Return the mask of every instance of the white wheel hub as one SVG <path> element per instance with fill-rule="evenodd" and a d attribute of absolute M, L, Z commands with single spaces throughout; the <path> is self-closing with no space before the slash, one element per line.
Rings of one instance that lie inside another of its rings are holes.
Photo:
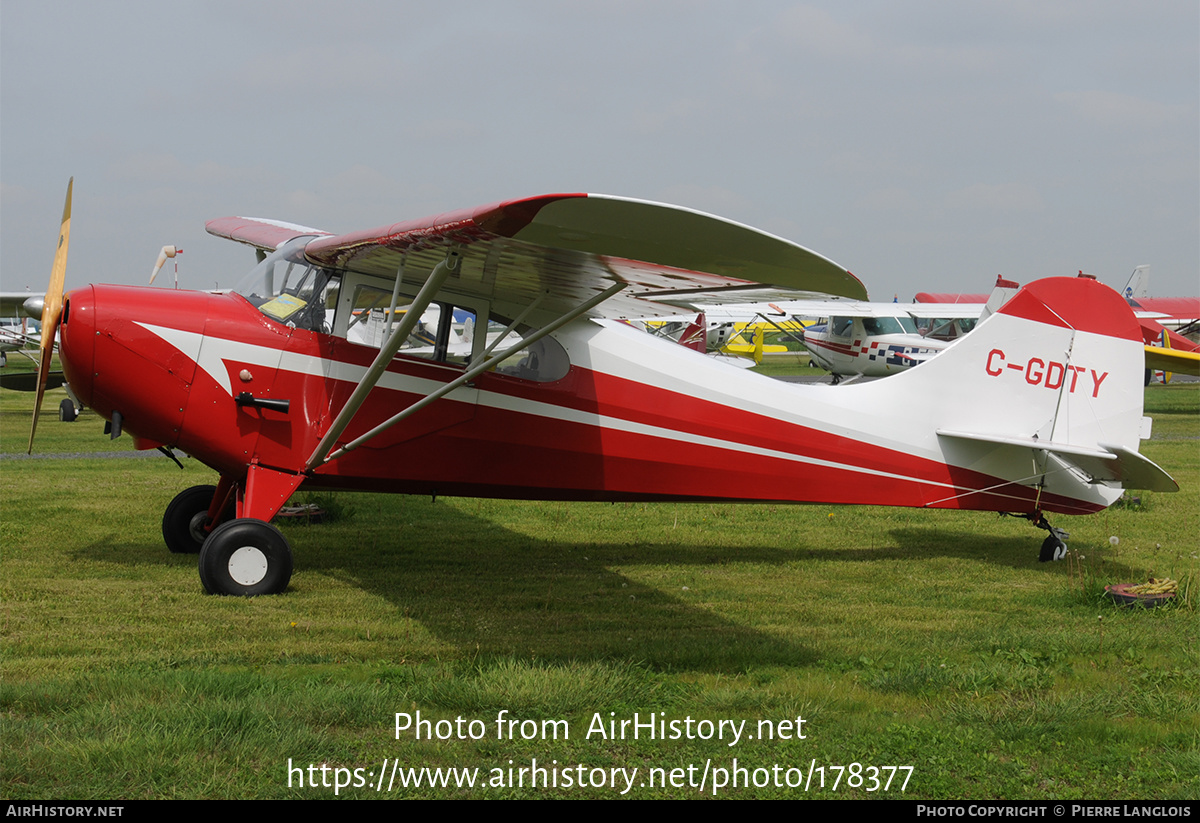
<path fill-rule="evenodd" d="M 244 546 L 235 551 L 230 557 L 228 564 L 229 575 L 237 583 L 244 586 L 253 586 L 262 581 L 268 572 L 268 561 L 266 555 L 258 548 L 251 546 Z"/>

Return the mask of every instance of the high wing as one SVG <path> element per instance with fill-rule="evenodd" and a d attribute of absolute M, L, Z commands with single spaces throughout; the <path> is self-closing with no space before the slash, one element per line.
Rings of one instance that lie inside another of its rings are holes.
<path fill-rule="evenodd" d="M 979 319 L 985 304 L 931 305 L 912 303 L 878 303 L 853 300 L 828 299 L 816 300 L 790 301 L 778 304 L 780 309 L 793 316 L 812 317 L 842 316 L 871 318 L 894 317 L 905 315 L 918 319 Z"/>
<path fill-rule="evenodd" d="M 23 306 L 26 300 L 32 297 L 41 297 L 42 295 L 27 291 L 22 292 L 0 292 L 0 316 L 7 317 L 24 317 Z"/>
<path fill-rule="evenodd" d="M 444 291 L 489 300 L 499 311 L 512 315 L 540 298 L 539 312 L 555 316 L 586 302 L 615 284 L 626 285 L 620 293 L 588 311 L 591 316 L 614 318 L 645 316 L 660 309 L 656 304 L 699 290 L 723 292 L 727 302 L 765 285 L 794 292 L 866 298 L 865 288 L 852 274 L 827 258 L 786 240 L 728 220 L 677 206 L 594 194 L 552 194 L 467 209 L 350 234 L 318 236 L 305 246 L 305 257 L 324 267 L 394 278 L 417 287 L 452 248 L 458 250 L 462 259 Z M 207 224 L 211 233 L 266 249 L 311 230 L 270 221 L 224 218 Z"/>
<path fill-rule="evenodd" d="M 262 218 L 242 217 L 225 217 L 206 222 L 206 229 L 210 234 L 252 246 L 262 251 L 272 251 L 291 239 L 301 236 L 328 236 L 329 232 L 286 222 Z"/>
<path fill-rule="evenodd" d="M 345 235 L 319 235 L 303 244 L 303 256 L 311 263 L 332 271 L 394 280 L 393 304 L 399 294 L 416 292 L 412 302 L 307 461 L 307 471 L 348 452 L 580 316 L 617 319 L 651 313 L 658 302 L 702 290 L 718 290 L 730 296 L 769 286 L 798 292 L 866 298 L 865 288 L 852 274 L 823 256 L 783 239 L 725 219 L 676 206 L 593 194 L 553 194 L 468 209 Z M 539 328 L 513 347 L 494 354 L 491 345 L 460 375 L 361 436 L 331 452 L 433 298 L 485 300 L 494 314 L 515 318 L 497 343 L 524 320 Z M 270 221 L 224 218 L 207 224 L 210 233 L 253 245 L 262 252 L 308 234 L 304 227 Z"/>

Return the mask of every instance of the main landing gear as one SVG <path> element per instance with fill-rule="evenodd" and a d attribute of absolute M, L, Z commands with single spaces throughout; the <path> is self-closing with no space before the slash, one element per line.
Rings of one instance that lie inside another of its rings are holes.
<path fill-rule="evenodd" d="M 285 537 L 272 524 L 249 518 L 240 518 L 223 523 L 211 532 L 200 551 L 199 571 L 202 584 L 210 594 L 249 596 L 281 593 L 286 589 L 293 570 L 292 553 Z"/>
<path fill-rule="evenodd" d="M 198 554 L 201 583 L 210 594 L 249 596 L 280 593 L 286 590 L 293 570 L 292 554 L 286 538 L 270 523 L 247 517 L 234 519 L 235 503 L 229 486 L 223 482 L 222 487 L 206 485 L 192 487 L 178 494 L 167 507 L 162 521 L 162 532 L 169 550 L 174 553 Z M 223 509 L 217 526 L 210 526 L 209 511 L 220 505 Z"/>

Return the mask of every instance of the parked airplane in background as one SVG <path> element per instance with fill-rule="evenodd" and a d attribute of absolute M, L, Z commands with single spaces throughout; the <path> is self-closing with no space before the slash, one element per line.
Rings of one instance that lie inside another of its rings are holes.
<path fill-rule="evenodd" d="M 1063 554 L 1065 534 L 1049 525 L 1044 512 L 1080 514 L 1104 510 L 1128 488 L 1177 489 L 1172 478 L 1136 451 L 1150 424 L 1142 415 L 1140 333 L 1121 296 L 1091 280 L 1064 278 L 1033 282 L 943 357 L 892 379 L 839 388 L 791 384 L 724 366 L 682 346 L 653 338 L 611 318 L 648 316 L 666 301 L 698 289 L 725 289 L 725 296 L 763 285 L 860 299 L 866 290 L 847 270 L 805 248 L 739 224 L 678 207 L 598 195 L 560 194 L 509 201 L 341 236 L 249 217 L 210 221 L 208 232 L 253 246 L 266 255 L 234 294 L 95 285 L 61 294 L 71 210 L 69 193 L 44 319 L 43 370 L 55 329 L 61 327 L 61 359 L 72 388 L 119 433 L 128 430 L 139 448 L 178 447 L 213 469 L 218 482 L 181 491 L 163 514 L 163 535 L 172 552 L 199 552 L 200 579 L 211 593 L 253 595 L 284 591 L 292 574 L 292 550 L 270 521 L 297 488 L 565 500 L 802 501 L 1016 512 L 1047 532 L 1044 558 Z M 379 348 L 350 338 L 355 313 L 383 294 L 395 324 Z M 469 354 L 450 349 L 453 308 L 472 314 L 476 327 Z M 440 311 L 431 349 L 405 351 L 418 320 L 434 305 Z"/>
<path fill-rule="evenodd" d="M 781 332 L 801 342 L 804 323 L 787 314 L 783 307 L 775 303 L 717 304 L 710 305 L 691 299 L 672 304 L 688 307 L 690 314 L 631 319 L 630 324 L 652 334 L 716 356 L 727 356 L 725 360 L 741 367 L 748 367 L 760 362 L 764 354 L 784 353 L 788 351 L 786 345 L 764 343 L 764 333 Z"/>
<path fill-rule="evenodd" d="M 1200 320 L 1200 297 L 1186 297 L 1152 298 L 1147 296 L 1150 265 L 1142 264 L 1135 268 L 1121 293 L 1139 318 L 1156 320 L 1161 324 L 1178 331 L 1189 326 L 1194 327 Z M 989 296 L 980 294 L 931 293 L 922 292 L 915 296 L 914 301 L 924 304 L 932 303 L 957 305 L 985 303 Z M 1089 277 L 1080 270 L 1079 276 Z"/>
<path fill-rule="evenodd" d="M 1018 284 L 998 278 L 996 287 L 986 303 L 932 306 L 916 303 L 871 303 L 841 300 L 796 302 L 789 305 L 798 316 L 822 316 L 822 321 L 804 329 L 803 338 L 813 364 L 832 372 L 834 385 L 849 377 L 882 377 L 909 369 L 932 358 L 974 328 L 980 320 L 996 310 L 1018 290 Z"/>
<path fill-rule="evenodd" d="M 7 365 L 7 353 L 21 351 L 26 345 L 37 342 L 36 332 L 30 329 L 31 325 L 23 311 L 24 304 L 27 299 L 37 296 L 30 292 L 0 292 L 0 366 Z"/>
<path fill-rule="evenodd" d="M 1195 337 L 1200 328 L 1200 298 L 1151 298 L 1146 296 L 1149 280 L 1149 265 L 1136 266 L 1123 291 L 1123 295 L 1133 310 L 1141 326 L 1146 358 L 1146 382 L 1149 382 L 1150 370 L 1163 370 L 1164 382 L 1168 382 L 1172 371 L 1200 377 L 1200 345 L 1184 335 Z M 986 296 L 975 294 L 922 293 L 917 294 L 915 299 L 921 304 L 948 305 L 960 307 L 983 303 Z M 1079 277 L 1090 277 L 1080 270 Z"/>

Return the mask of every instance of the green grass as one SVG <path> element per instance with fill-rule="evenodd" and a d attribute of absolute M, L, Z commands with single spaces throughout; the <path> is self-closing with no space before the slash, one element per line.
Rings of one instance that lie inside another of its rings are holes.
<path fill-rule="evenodd" d="M 289 787 L 287 763 L 379 771 L 385 758 L 417 767 L 515 768 L 537 763 L 638 769 L 719 766 L 913 766 L 906 793 L 887 792 L 909 798 L 1196 798 L 1200 727 L 1197 571 L 1200 563 L 1200 385 L 1148 388 L 1155 435 L 1142 449 L 1180 481 L 1180 494 L 1140 494 L 1141 501 L 1094 516 L 1053 518 L 1072 534 L 1070 563 L 1036 563 L 1041 534 L 1023 521 L 988 514 L 860 507 L 541 503 L 343 494 L 334 523 L 283 526 L 296 554 L 296 573 L 285 595 L 245 600 L 204 595 L 193 558 L 168 554 L 158 530 L 163 509 L 177 491 L 213 476 L 186 458 L 183 471 L 164 458 L 0 459 L 0 627 L 0 792 L 6 798 L 332 797 L 331 789 Z M 804 740 L 607 740 L 585 734 L 595 719 L 630 719 L 634 712 L 679 720 L 783 721 L 804 717 Z M 59 391 L 46 398 L 36 451 L 43 454 L 130 449 L 128 437 L 109 443 L 91 412 L 72 425 L 56 421 Z M 1174 576 L 1186 587 L 1178 603 L 1156 610 L 1119 609 L 1103 597 L 1104 584 Z M 617 797 L 617 788 L 394 789 L 386 797 Z M 394 730 L 396 712 L 430 720 L 480 720 L 487 730 L 480 739 L 419 740 Z M 0 390 L 0 453 L 25 451 L 29 396 Z M 835 793 L 828 767 L 825 788 L 724 788 L 718 797 L 880 797 L 843 779 Z M 498 739 L 494 721 L 501 710 L 519 721 L 567 721 L 569 739 Z M 633 788 L 635 798 L 712 796 L 708 787 Z M 350 787 L 341 796 L 380 797 L 371 787 Z"/>

